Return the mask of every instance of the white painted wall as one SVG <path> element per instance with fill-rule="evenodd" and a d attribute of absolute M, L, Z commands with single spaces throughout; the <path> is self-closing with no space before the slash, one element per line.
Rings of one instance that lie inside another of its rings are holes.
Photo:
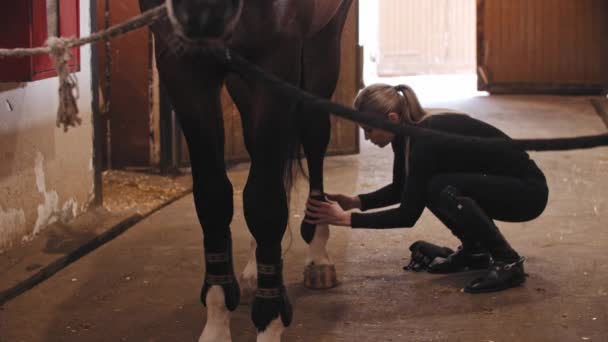
<path fill-rule="evenodd" d="M 0 83 L 0 252 L 18 246 L 21 241 L 27 241 L 52 223 L 59 221 L 67 221 L 86 210 L 93 197 L 94 176 L 92 163 L 93 147 L 91 76 L 91 46 L 81 47 L 81 70 L 76 75 L 78 80 L 80 97 L 78 101 L 78 105 L 83 122 L 80 127 L 72 128 L 66 133 L 55 125 L 56 120 L 58 80 L 54 78 L 25 83 Z M 80 35 L 85 36 L 90 34 L 90 0 L 80 0 Z"/>

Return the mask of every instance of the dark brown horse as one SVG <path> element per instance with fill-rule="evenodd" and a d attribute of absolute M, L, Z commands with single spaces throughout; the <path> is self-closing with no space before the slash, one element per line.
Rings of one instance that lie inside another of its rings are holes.
<path fill-rule="evenodd" d="M 311 196 L 323 196 L 323 159 L 329 141 L 330 123 L 328 113 L 307 110 L 295 116 L 297 104 L 270 92 L 260 83 L 243 80 L 228 71 L 225 65 L 215 59 L 212 51 L 225 47 L 240 54 L 267 71 L 310 92 L 329 98 L 334 91 L 340 67 L 340 38 L 351 0 L 166 0 L 170 19 L 151 26 L 156 40 L 156 54 L 161 80 L 166 87 L 186 137 L 191 159 L 194 199 L 199 220 L 203 229 L 206 271 L 200 299 L 207 307 L 207 323 L 199 341 L 230 341 L 229 312 L 235 310 L 240 301 L 240 289 L 233 269 L 230 225 L 233 214 L 233 189 L 225 171 L 223 114 L 220 103 L 221 86 L 226 85 L 241 114 L 245 144 L 251 158 L 251 168 L 243 196 L 246 222 L 257 244 L 257 288 L 252 306 L 252 319 L 258 331 L 258 341 L 279 341 L 283 329 L 290 324 L 292 317 L 291 305 L 282 279 L 281 243 L 288 219 L 287 189 L 284 182 L 294 145 L 292 130 L 297 133 L 308 161 Z M 303 225 L 302 234 L 313 250 L 310 262 L 314 264 L 329 264 L 324 244 L 327 239 L 327 227 L 310 227 Z M 139 0 L 143 10 L 162 4 L 163 0 Z"/>

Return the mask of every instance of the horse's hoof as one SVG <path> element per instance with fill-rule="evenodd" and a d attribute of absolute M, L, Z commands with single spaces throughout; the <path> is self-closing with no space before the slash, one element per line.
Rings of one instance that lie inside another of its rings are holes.
<path fill-rule="evenodd" d="M 306 266 L 304 273 L 304 284 L 307 288 L 314 289 L 327 289 L 332 288 L 338 285 L 335 265 L 331 264 L 315 265 L 317 264 L 310 264 Z"/>

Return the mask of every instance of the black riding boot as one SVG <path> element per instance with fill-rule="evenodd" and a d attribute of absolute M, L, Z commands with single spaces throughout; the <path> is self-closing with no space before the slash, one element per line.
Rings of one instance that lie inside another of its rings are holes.
<path fill-rule="evenodd" d="M 478 278 L 469 283 L 464 289 L 465 292 L 470 293 L 482 293 L 499 291 L 522 285 L 526 279 L 523 263 L 525 258 L 521 257 L 516 261 L 509 263 L 503 261 L 495 262 L 493 266 L 490 270 L 484 277 Z"/>
<path fill-rule="evenodd" d="M 442 202 L 442 209 L 453 222 L 458 222 L 457 227 L 467 227 L 466 231 L 462 230 L 458 231 L 462 241 L 475 241 L 488 250 L 495 265 L 491 268 L 486 276 L 475 280 L 465 287 L 465 292 L 474 293 L 498 291 L 520 285 L 525 282 L 525 275 L 523 267 L 523 260 L 516 251 L 514 251 L 494 223 L 477 204 L 474 200 L 468 197 L 460 196 L 457 189 L 448 186 L 441 194 Z M 463 251 L 467 249 L 466 243 Z"/>
<path fill-rule="evenodd" d="M 478 233 L 482 238 L 485 245 L 489 250 L 493 260 L 493 265 L 485 276 L 474 280 L 465 287 L 464 291 L 468 293 L 482 293 L 499 291 L 514 287 L 519 286 L 525 282 L 526 276 L 523 265 L 525 258 L 521 257 L 510 245 L 506 240 L 492 220 L 477 205 L 473 200 L 464 198 L 464 206 L 469 207 L 473 216 L 478 218 L 480 223 Z"/>
<path fill-rule="evenodd" d="M 474 231 L 472 231 L 467 223 L 461 219 L 458 204 L 454 197 L 459 194 L 455 188 L 451 187 L 447 187 L 441 193 L 436 205 L 431 209 L 435 216 L 443 222 L 446 226 L 462 243 L 457 250 L 445 258 L 435 258 L 429 266 L 427 272 L 432 273 L 441 274 L 452 273 L 470 270 L 485 269 L 489 268 L 491 264 L 491 258 L 487 250 L 479 240 Z"/>

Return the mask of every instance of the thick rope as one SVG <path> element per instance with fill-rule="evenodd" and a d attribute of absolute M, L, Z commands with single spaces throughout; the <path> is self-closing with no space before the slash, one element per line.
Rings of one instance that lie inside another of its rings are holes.
<path fill-rule="evenodd" d="M 513 139 L 469 137 L 461 136 L 405 124 L 396 124 L 370 113 L 363 113 L 314 95 L 264 72 L 261 68 L 228 50 L 214 51 L 219 60 L 224 62 L 229 69 L 250 80 L 255 81 L 261 80 L 277 91 L 302 102 L 302 104 L 318 110 L 326 111 L 349 120 L 399 134 L 415 137 L 442 140 L 446 143 L 459 143 L 463 142 L 492 144 L 514 146 L 525 150 L 542 151 L 553 151 L 591 148 L 608 145 L 608 134 L 586 136 L 567 138 L 541 139 Z M 23 57 L 47 53 L 52 55 L 60 80 L 60 102 L 58 111 L 57 126 L 63 125 L 65 130 L 70 126 L 74 126 L 81 123 L 81 119 L 77 116 L 78 110 L 76 103 L 77 94 L 77 81 L 69 70 L 70 49 L 76 47 L 123 34 L 151 24 L 156 21 L 165 17 L 167 13 L 165 5 L 161 5 L 122 23 L 80 39 L 70 38 L 49 38 L 44 47 L 30 48 L 0 49 L 0 58 L 13 57 Z"/>
<path fill-rule="evenodd" d="M 530 151 L 557 151 L 579 149 L 585 149 L 608 145 L 608 134 L 564 138 L 542 139 L 517 139 L 472 137 L 452 134 L 406 124 L 397 124 L 373 114 L 361 112 L 330 101 L 307 92 L 266 72 L 256 65 L 252 64 L 242 57 L 229 50 L 219 50 L 214 52 L 219 60 L 223 61 L 229 69 L 250 81 L 261 81 L 283 95 L 301 101 L 302 105 L 316 110 L 325 111 L 352 121 L 395 133 L 418 138 L 427 138 L 446 143 L 496 144 L 498 146 L 511 146 Z"/>
<path fill-rule="evenodd" d="M 59 79 L 59 106 L 57 114 L 57 127 L 63 126 L 65 132 L 69 126 L 80 125 L 82 120 L 78 116 L 77 97 L 78 99 L 78 87 L 76 77 L 70 72 L 69 65 L 69 61 L 71 57 L 70 49 L 101 40 L 115 37 L 151 24 L 160 19 L 164 18 L 167 14 L 165 5 L 162 5 L 145 12 L 122 23 L 79 39 L 73 38 L 64 38 L 50 37 L 43 47 L 30 48 L 0 49 L 0 58 L 20 57 L 24 57 L 42 54 L 50 54 L 54 62 Z"/>

